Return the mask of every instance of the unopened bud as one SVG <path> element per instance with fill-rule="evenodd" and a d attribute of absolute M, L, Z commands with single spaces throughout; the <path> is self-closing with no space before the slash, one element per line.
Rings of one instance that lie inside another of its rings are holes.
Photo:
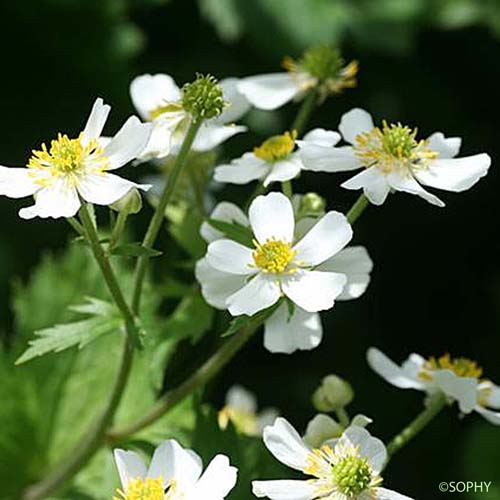
<path fill-rule="evenodd" d="M 326 202 L 321 196 L 316 193 L 311 192 L 304 195 L 300 198 L 299 206 L 298 211 L 298 219 L 306 217 L 319 217 L 325 214 Z"/>
<path fill-rule="evenodd" d="M 133 188 L 125 195 L 114 203 L 109 206 L 117 212 L 121 212 L 125 211 L 129 214 L 136 214 L 141 210 L 142 206 L 142 197 L 137 189 Z"/>
<path fill-rule="evenodd" d="M 343 379 L 335 375 L 329 375 L 323 379 L 321 384 L 314 393 L 312 399 L 312 403 L 317 410 L 321 412 L 332 412 L 347 406 L 352 400 L 354 396 L 354 392 L 350 384 Z"/>
<path fill-rule="evenodd" d="M 222 112 L 226 104 L 223 98 L 223 92 L 216 78 L 210 75 L 205 75 L 197 74 L 196 78 L 193 82 L 185 84 L 182 89 L 183 96 L 182 99 L 182 105 L 185 111 L 189 113 L 196 119 L 210 119 L 219 116 Z"/>

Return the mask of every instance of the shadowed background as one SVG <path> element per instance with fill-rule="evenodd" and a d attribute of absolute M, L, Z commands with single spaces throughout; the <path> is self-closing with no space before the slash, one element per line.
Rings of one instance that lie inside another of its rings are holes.
<path fill-rule="evenodd" d="M 309 125 L 335 129 L 342 113 L 354 106 L 366 107 L 379 120 L 399 121 L 418 128 L 423 137 L 435 131 L 463 138 L 462 155 L 488 152 L 494 161 L 488 177 L 466 193 L 441 195 L 447 206 L 441 210 L 411 195 L 396 194 L 381 208 L 370 207 L 355 226 L 355 241 L 367 246 L 375 263 L 372 282 L 363 299 L 338 305 L 324 317 L 325 338 L 316 351 L 285 356 L 266 353 L 260 335 L 233 361 L 207 395 L 219 406 L 228 387 L 237 381 L 256 393 L 263 406 L 273 405 L 301 429 L 314 413 L 308 399 L 322 377 L 332 371 L 349 379 L 357 392 L 351 411 L 362 412 L 375 419 L 370 431 L 386 440 L 420 410 L 422 395 L 390 387 L 369 370 L 364 360 L 367 347 L 374 344 L 399 361 L 415 350 L 425 356 L 447 353 L 475 358 L 494 381 L 500 382 L 499 356 L 500 240 L 497 230 L 499 124 L 496 111 L 500 84 L 500 5 L 496 1 L 452 0 L 342 0 L 206 0 L 192 1 L 132 0 L 24 0 L 0 5 L 0 41 L 3 73 L 0 82 L 0 163 L 7 166 L 24 165 L 32 149 L 60 132 L 78 133 L 96 95 L 113 104 L 109 130 L 114 130 L 133 111 L 127 85 L 137 73 L 169 72 L 179 83 L 192 79 L 195 72 L 210 72 L 219 77 L 248 75 L 279 70 L 283 55 L 299 56 L 303 49 L 314 43 L 340 44 L 346 59 L 360 60 L 359 87 L 327 101 L 314 115 Z M 387 485 L 418 499 L 444 498 L 437 486 L 440 481 L 492 481 L 496 491 L 467 498 L 500 499 L 500 432 L 473 414 L 460 423 L 454 409 L 445 411 L 417 440 L 406 447 L 386 472 Z M 16 276 L 25 281 L 45 250 L 64 246 L 68 229 L 63 221 L 20 221 L 16 211 L 28 202 L 0 198 L 1 235 L 0 240 L 0 326 L 7 342 L 12 336 L 12 319 L 9 307 L 10 284 Z M 231 139 L 219 152 L 221 159 L 240 155 L 268 135 L 288 128 L 298 107 L 290 105 L 277 113 L 251 112 L 246 120 L 255 132 Z M 295 185 L 296 192 L 317 191 L 327 199 L 329 208 L 347 211 L 357 195 L 338 187 L 347 176 L 305 173 Z M 241 200 L 250 190 L 246 187 L 227 189 L 230 197 Z"/>

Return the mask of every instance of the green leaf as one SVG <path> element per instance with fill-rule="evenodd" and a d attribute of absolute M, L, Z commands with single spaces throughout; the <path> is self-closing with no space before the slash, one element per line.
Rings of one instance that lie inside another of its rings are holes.
<path fill-rule="evenodd" d="M 221 232 L 230 239 L 240 243 L 248 247 L 253 247 L 253 234 L 250 228 L 234 221 L 230 223 L 224 221 L 213 219 L 209 219 L 208 222 L 213 228 Z"/>
<path fill-rule="evenodd" d="M 163 254 L 162 252 L 157 250 L 144 247 L 141 243 L 127 243 L 113 248 L 111 251 L 112 256 L 113 255 L 129 257 L 140 257 L 144 256 L 149 257 L 155 257 Z"/>
<path fill-rule="evenodd" d="M 36 331 L 35 334 L 36 338 L 29 341 L 29 347 L 17 360 L 15 364 L 18 365 L 28 361 L 36 357 L 44 355 L 50 352 L 60 352 L 71 347 L 76 346 L 80 349 L 84 347 L 91 342 L 106 334 L 119 331 L 122 324 L 121 319 L 116 315 L 116 311 L 111 304 L 95 299 L 90 299 L 89 303 L 71 308 L 75 311 L 85 314 L 93 315 L 93 317 L 80 321 L 64 324 L 57 325 L 53 327 Z"/>

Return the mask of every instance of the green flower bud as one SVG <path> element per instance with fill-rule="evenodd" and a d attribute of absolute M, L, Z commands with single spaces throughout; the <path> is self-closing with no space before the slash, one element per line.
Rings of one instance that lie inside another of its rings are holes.
<path fill-rule="evenodd" d="M 109 207 L 118 212 L 126 211 L 129 214 L 136 214 L 141 210 L 142 206 L 142 197 L 137 189 L 133 188 L 124 196 L 118 200 Z"/>
<path fill-rule="evenodd" d="M 338 410 L 348 405 L 353 400 L 354 392 L 350 384 L 343 379 L 335 375 L 329 375 L 323 379 L 321 384 L 314 393 L 312 399 L 312 403 L 317 410 L 321 412 L 330 412 Z"/>
<path fill-rule="evenodd" d="M 300 199 L 297 216 L 298 220 L 304 217 L 319 217 L 325 214 L 326 204 L 326 200 L 316 193 L 311 192 L 303 195 Z"/>
<path fill-rule="evenodd" d="M 185 84 L 182 89 L 182 105 L 185 111 L 189 113 L 196 119 L 209 119 L 217 117 L 221 114 L 226 104 L 223 98 L 223 92 L 216 78 L 210 75 L 205 75 L 197 74 L 196 78 L 193 82 Z"/>
<path fill-rule="evenodd" d="M 336 78 L 339 72 L 344 65 L 344 61 L 340 54 L 339 50 L 325 45 L 319 45 L 306 50 L 299 61 L 300 66 L 311 75 L 321 80 L 325 80 L 329 78 Z"/>

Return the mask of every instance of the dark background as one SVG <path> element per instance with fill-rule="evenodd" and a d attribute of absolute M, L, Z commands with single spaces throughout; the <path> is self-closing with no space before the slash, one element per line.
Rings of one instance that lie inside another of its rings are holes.
<path fill-rule="evenodd" d="M 237 381 L 257 393 L 263 406 L 274 405 L 300 429 L 314 413 L 308 398 L 323 376 L 333 371 L 350 379 L 357 393 L 351 410 L 373 416 L 372 432 L 386 440 L 421 409 L 422 395 L 389 387 L 368 369 L 364 358 L 367 347 L 375 344 L 399 362 L 414 350 L 426 356 L 448 353 L 476 358 L 490 378 L 500 383 L 499 332 L 500 273 L 497 204 L 500 181 L 496 161 L 499 152 L 500 2 L 419 0 L 397 1 L 260 0 L 140 1 L 27 0 L 0 3 L 0 47 L 3 73 L 0 82 L 0 163 L 11 166 L 25 164 L 31 149 L 60 132 L 77 133 L 96 95 L 114 104 L 109 128 L 114 130 L 133 109 L 128 96 L 129 81 L 142 72 L 168 72 L 181 82 L 191 79 L 196 70 L 221 76 L 241 76 L 278 70 L 283 55 L 298 56 L 310 43 L 340 43 L 347 60 L 360 60 L 359 87 L 326 102 L 309 125 L 335 129 L 342 113 L 354 106 L 366 107 L 378 118 L 418 126 L 423 137 L 437 130 L 463 137 L 462 155 L 489 152 L 493 161 L 489 175 L 470 191 L 460 194 L 441 194 L 447 206 L 441 210 L 411 195 L 396 194 L 381 208 L 370 207 L 356 225 L 355 242 L 367 245 L 375 263 L 372 283 L 362 300 L 338 304 L 332 313 L 324 316 L 325 337 L 321 347 L 312 352 L 285 356 L 265 353 L 260 336 L 226 369 L 220 389 L 211 391 L 214 401 L 220 405 L 227 387 Z M 500 432 L 474 414 L 459 422 L 455 408 L 446 411 L 415 441 L 404 449 L 386 472 L 387 485 L 418 499 L 444 498 L 437 488 L 439 481 L 494 481 L 498 492 L 480 498 L 500 498 Z M 21 221 L 16 210 L 27 202 L 0 198 L 0 278 L 1 329 L 10 333 L 9 289 L 13 277 L 27 278 L 45 250 L 64 246 L 67 232 L 65 222 Z M 220 153 L 224 158 L 239 155 L 269 133 L 281 132 L 292 121 L 296 108 L 292 105 L 277 113 L 252 112 L 247 120 L 257 132 L 231 140 Z M 327 198 L 329 207 L 347 211 L 357 195 L 339 188 L 343 175 L 305 174 L 294 188 L 298 191 L 316 190 Z M 248 193 L 248 188 L 237 188 L 236 196 Z"/>

